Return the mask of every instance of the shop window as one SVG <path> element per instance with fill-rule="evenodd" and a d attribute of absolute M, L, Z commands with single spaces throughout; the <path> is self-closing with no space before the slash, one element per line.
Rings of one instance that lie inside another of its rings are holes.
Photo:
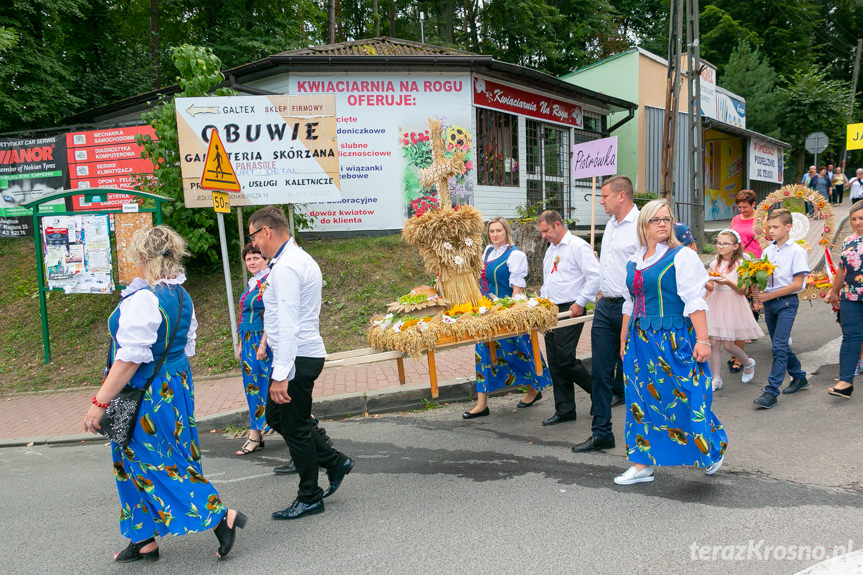
<path fill-rule="evenodd" d="M 569 217 L 567 210 L 569 206 L 570 146 L 570 135 L 568 129 L 527 119 L 526 126 L 526 158 L 527 198 L 528 206 L 542 210 L 547 209 L 556 210 L 565 217 Z"/>
<path fill-rule="evenodd" d="M 482 185 L 519 187 L 518 137 L 518 116 L 481 108 L 477 108 L 477 184 Z"/>

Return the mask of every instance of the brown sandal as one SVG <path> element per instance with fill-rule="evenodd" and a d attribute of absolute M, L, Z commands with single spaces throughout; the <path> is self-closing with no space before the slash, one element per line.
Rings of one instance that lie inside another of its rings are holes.
<path fill-rule="evenodd" d="M 265 445 L 262 437 L 256 440 L 249 438 L 242 447 L 241 449 L 235 452 L 235 455 L 242 456 L 250 454 L 260 450 L 264 449 Z M 253 448 L 249 449 L 249 444 L 256 444 Z"/>

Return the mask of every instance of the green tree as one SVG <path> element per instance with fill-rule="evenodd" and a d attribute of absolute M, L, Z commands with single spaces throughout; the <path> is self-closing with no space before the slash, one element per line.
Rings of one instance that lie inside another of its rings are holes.
<path fill-rule="evenodd" d="M 727 63 L 720 72 L 723 87 L 746 99 L 747 128 L 775 138 L 781 138 L 781 131 L 777 121 L 778 110 L 777 103 L 777 95 L 774 90 L 777 77 L 776 72 L 760 51 L 744 39 L 739 42 L 729 57 Z"/>
<path fill-rule="evenodd" d="M 807 134 L 818 131 L 824 132 L 830 139 L 831 145 L 824 153 L 828 155 L 837 153 L 845 136 L 845 128 L 850 97 L 850 89 L 847 82 L 829 79 L 824 70 L 801 70 L 782 80 L 782 84 L 777 89 L 777 103 L 783 138 L 792 145 L 791 155 L 796 159 L 796 175 L 803 172 L 807 153 L 804 147 L 804 141 Z"/>
<path fill-rule="evenodd" d="M 213 210 L 186 208 L 183 201 L 182 177 L 179 165 L 179 146 L 176 115 L 174 101 L 175 97 L 200 97 L 210 95 L 220 96 L 235 95 L 234 91 L 224 88 L 214 89 L 225 80 L 221 71 L 221 62 L 210 49 L 186 44 L 172 49 L 172 60 L 180 75 L 176 79 L 181 91 L 168 100 L 162 102 L 152 110 L 143 114 L 144 121 L 154 127 L 156 139 L 138 136 L 138 143 L 144 147 L 143 156 L 154 164 L 153 177 L 139 182 L 137 189 L 173 198 L 175 202 L 163 205 L 164 222 L 175 229 L 188 241 L 189 249 L 196 259 L 195 263 L 201 265 L 217 263 L 220 257 L 217 249 L 218 237 L 216 219 Z"/>

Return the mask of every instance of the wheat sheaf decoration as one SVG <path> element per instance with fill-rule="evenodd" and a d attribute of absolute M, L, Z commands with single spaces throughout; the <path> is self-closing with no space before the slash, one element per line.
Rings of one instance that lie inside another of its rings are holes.
<path fill-rule="evenodd" d="M 437 288 L 441 295 L 453 305 L 468 302 L 477 306 L 482 298 L 477 284 L 482 271 L 482 237 L 484 226 L 480 212 L 471 206 L 463 205 L 455 209 L 451 206 L 448 179 L 465 173 L 464 154 L 460 149 L 445 157 L 441 125 L 439 120 L 429 119 L 430 137 L 432 144 L 432 164 L 419 172 L 419 180 L 425 189 L 436 188 L 439 198 L 439 208 L 406 220 L 403 231 L 403 237 L 409 244 L 419 248 L 427 272 L 437 275 Z"/>

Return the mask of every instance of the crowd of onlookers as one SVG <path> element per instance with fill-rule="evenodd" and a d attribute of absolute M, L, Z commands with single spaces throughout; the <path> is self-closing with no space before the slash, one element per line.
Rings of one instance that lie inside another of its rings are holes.
<path fill-rule="evenodd" d="M 831 164 L 819 166 L 811 165 L 808 170 L 802 177 L 800 183 L 819 193 L 833 205 L 838 205 L 842 203 L 847 190 L 852 202 L 863 199 L 863 168 L 858 168 L 854 177 L 849 179 L 840 167 L 835 167 Z M 806 201 L 807 215 L 821 219 L 822 216 L 816 206 Z"/>

